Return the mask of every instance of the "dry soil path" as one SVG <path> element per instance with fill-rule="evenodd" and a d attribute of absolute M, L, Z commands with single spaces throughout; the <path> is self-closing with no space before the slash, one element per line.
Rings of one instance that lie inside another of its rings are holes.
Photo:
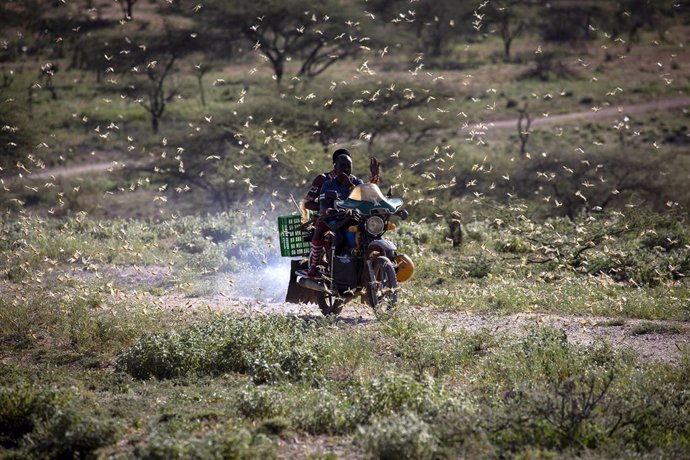
<path fill-rule="evenodd" d="M 32 180 L 45 179 L 60 178 L 85 175 L 106 172 L 110 172 L 123 169 L 129 165 L 127 163 L 119 161 L 100 161 L 97 162 L 48 168 L 39 170 L 26 175 L 25 177 Z"/>
<path fill-rule="evenodd" d="M 657 111 L 667 110 L 673 108 L 690 107 L 690 96 L 680 96 L 673 98 L 668 98 L 655 100 L 637 104 L 631 104 L 616 106 L 609 106 L 602 108 L 595 107 L 585 111 L 567 113 L 533 118 L 530 128 L 539 127 L 552 126 L 577 120 L 584 119 L 589 120 L 587 121 L 614 118 L 627 115 L 627 116 Z M 517 129 L 518 118 L 500 120 L 472 125 L 464 129 L 483 128 L 487 133 L 492 130 L 507 129 Z"/>
<path fill-rule="evenodd" d="M 564 330 L 570 342 L 582 345 L 589 345 L 600 339 L 607 341 L 616 349 L 630 349 L 642 360 L 652 360 L 673 363 L 678 362 L 684 350 L 690 350 L 690 324 L 681 321 L 625 319 L 598 317 L 569 316 L 535 313 L 521 313 L 510 315 L 480 315 L 462 312 L 430 312 L 419 308 L 419 317 L 426 316 L 440 325 L 446 325 L 450 330 L 474 332 L 487 331 L 492 333 L 518 336 L 526 334 L 535 326 L 548 326 Z M 200 309 L 255 316 L 277 314 L 313 318 L 322 317 L 318 307 L 313 304 L 295 304 L 263 301 L 220 294 L 195 298 L 188 298 L 181 294 L 176 294 L 159 297 L 158 301 L 167 308 L 178 308 L 182 311 Z M 376 320 L 369 307 L 353 302 L 346 305 L 339 318 L 341 323 L 355 327 L 370 327 Z M 634 329 L 642 324 L 677 328 L 678 333 L 661 333 L 655 332 L 636 334 Z"/>
<path fill-rule="evenodd" d="M 617 349 L 627 348 L 635 352 L 640 359 L 677 363 L 684 352 L 690 352 L 690 322 L 663 320 L 644 320 L 627 318 L 559 315 L 542 313 L 520 313 L 508 315 L 477 314 L 463 311 L 441 312 L 413 306 L 418 317 L 425 318 L 452 331 L 487 332 L 499 335 L 518 336 L 526 334 L 536 326 L 548 326 L 564 330 L 570 342 L 588 346 L 601 338 Z M 158 308 L 182 314 L 188 314 L 197 311 L 210 311 L 250 316 L 271 315 L 285 315 L 306 318 L 322 318 L 320 311 L 315 304 L 297 304 L 263 300 L 266 293 L 257 292 L 255 297 L 248 297 L 236 287 L 229 287 L 222 293 L 209 294 L 197 297 L 190 297 L 180 292 L 170 292 L 166 284 L 174 275 L 174 269 L 167 266 L 126 267 L 119 266 L 103 266 L 100 271 L 101 275 L 116 282 L 122 289 L 118 295 L 127 296 L 134 295 L 139 300 Z M 341 324 L 351 327 L 372 327 L 377 321 L 370 308 L 354 300 L 346 305 L 338 319 Z M 80 278 L 90 278 L 95 274 L 76 267 L 71 267 L 71 275 Z M 169 292 L 163 295 L 148 294 L 146 287 L 158 286 Z M 647 326 L 648 333 L 637 333 L 640 326 Z M 654 327 L 658 329 L 665 328 L 668 332 L 653 332 Z M 676 329 L 672 334 L 668 329 Z M 0 282 L 0 291 L 4 288 Z"/>

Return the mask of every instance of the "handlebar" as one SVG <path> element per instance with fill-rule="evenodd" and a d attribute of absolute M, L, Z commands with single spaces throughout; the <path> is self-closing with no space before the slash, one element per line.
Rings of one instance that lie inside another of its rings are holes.
<path fill-rule="evenodd" d="M 329 209 L 330 212 L 326 214 L 326 217 L 330 218 L 334 218 L 357 215 L 355 214 L 352 209 L 335 210 L 333 207 Z M 402 220 L 406 220 L 409 216 L 409 212 L 405 209 L 398 209 L 397 211 L 393 212 L 386 211 L 377 213 L 377 215 L 381 215 L 394 216 L 398 217 Z"/>

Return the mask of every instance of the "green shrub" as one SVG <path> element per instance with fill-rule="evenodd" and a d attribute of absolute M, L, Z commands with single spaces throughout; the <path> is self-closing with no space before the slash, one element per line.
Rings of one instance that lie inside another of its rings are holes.
<path fill-rule="evenodd" d="M 517 236 L 511 236 L 511 237 L 499 240 L 496 245 L 496 249 L 500 252 L 518 254 L 523 254 L 531 252 L 530 244 L 523 239 Z"/>
<path fill-rule="evenodd" d="M 456 398 L 446 402 L 438 413 L 427 421 L 432 427 L 434 436 L 438 439 L 439 449 L 439 457 L 455 458 L 472 456 L 473 448 L 477 451 L 487 451 L 492 448 L 486 437 L 486 426 L 477 409 L 474 402 L 467 398 Z M 464 450 L 471 453 L 463 455 Z"/>
<path fill-rule="evenodd" d="M 273 417 L 284 414 L 284 408 L 281 403 L 281 394 L 272 387 L 263 386 L 247 385 L 239 394 L 236 401 L 237 408 L 240 414 L 246 417 L 254 419 L 264 419 Z"/>
<path fill-rule="evenodd" d="M 462 274 L 466 277 L 475 278 L 484 278 L 490 274 L 494 268 L 494 262 L 489 258 L 480 254 L 471 257 L 465 260 L 458 261 L 454 267 L 457 272 Z"/>
<path fill-rule="evenodd" d="M 205 350 L 197 337 L 177 334 L 176 330 L 159 334 L 148 334 L 141 338 L 137 343 L 118 358 L 117 364 L 118 370 L 122 370 L 139 379 L 145 379 L 153 377 L 164 379 L 179 377 L 197 373 L 201 370 L 202 362 L 206 357 Z"/>
<path fill-rule="evenodd" d="M 147 335 L 118 358 L 117 367 L 140 379 L 154 377 L 162 379 L 191 375 L 218 374 L 226 372 L 248 373 L 256 383 L 273 382 L 284 380 L 292 381 L 316 378 L 320 373 L 320 358 L 314 338 L 298 319 L 275 317 L 256 319 L 230 317 L 217 319 L 205 324 L 194 325 L 179 332 L 175 331 Z"/>
<path fill-rule="evenodd" d="M 135 453 L 137 457 L 154 460 L 181 459 L 260 459 L 275 458 L 275 446 L 264 434 L 254 434 L 244 428 L 229 427 L 220 430 L 220 432 L 212 432 L 201 435 L 196 435 L 182 432 L 175 434 L 160 432 L 155 432 L 151 434 L 144 444 L 137 447 Z"/>
<path fill-rule="evenodd" d="M 76 281 L 66 285 L 50 281 L 41 289 L 35 289 L 24 292 L 17 290 L 10 290 L 6 298 L 0 298 L 0 341 L 18 348 L 30 346 L 35 343 L 37 336 L 50 337 L 59 347 L 81 352 L 107 352 L 129 345 L 134 339 L 153 326 L 156 318 L 148 315 L 140 305 L 115 302 L 108 298 L 104 287 Z M 106 301 L 110 304 L 105 309 Z"/>
<path fill-rule="evenodd" d="M 179 237 L 177 239 L 176 243 L 180 249 L 180 250 L 189 254 L 202 254 L 209 245 L 209 241 L 202 236 L 198 234 L 192 233 L 184 233 Z"/>
<path fill-rule="evenodd" d="M 481 333 L 474 334 L 452 333 L 444 327 L 425 319 L 409 316 L 400 312 L 381 323 L 384 330 L 395 339 L 395 348 L 400 358 L 410 366 L 417 378 L 421 379 L 426 375 L 438 378 L 469 363 L 475 353 L 482 349 L 487 338 Z"/>
<path fill-rule="evenodd" d="M 422 381 L 416 380 L 406 374 L 392 375 L 355 384 L 346 390 L 351 402 L 350 404 L 348 418 L 357 424 L 368 423 L 372 416 L 388 415 L 394 412 L 401 412 L 410 411 L 425 415 L 432 415 L 438 412 L 446 396 L 444 389 L 437 384 L 435 380 L 429 377 Z"/>
<path fill-rule="evenodd" d="M 690 436 L 685 428 L 690 416 L 686 402 L 688 396 L 678 379 L 683 379 L 684 370 L 657 364 L 648 369 L 638 369 L 628 355 L 614 351 L 609 345 L 599 342 L 586 346 L 570 344 L 564 332 L 553 329 L 534 329 L 525 337 L 508 341 L 485 360 L 477 371 L 477 379 L 486 389 L 482 396 L 482 428 L 498 451 L 514 455 L 526 447 L 562 452 L 578 453 L 587 450 L 627 447 L 641 452 L 664 443 L 663 439 L 674 439 L 676 447 L 690 443 Z"/>
<path fill-rule="evenodd" d="M 0 386 L 0 446 L 9 447 L 15 447 L 19 445 L 23 436 L 32 432 L 37 424 L 49 418 L 66 403 L 66 396 L 53 390 L 47 390 L 24 384 L 17 386 Z"/>
<path fill-rule="evenodd" d="M 100 448 L 114 443 L 118 438 L 122 430 L 120 425 L 116 420 L 87 415 L 83 413 L 83 409 L 68 408 L 57 411 L 55 415 L 37 430 L 36 434 L 32 436 L 32 440 L 35 444 L 32 449 L 38 454 L 49 458 L 96 458 L 95 451 Z"/>
<path fill-rule="evenodd" d="M 438 440 L 434 435 L 430 426 L 415 413 L 408 412 L 400 414 L 395 413 L 385 417 L 375 419 L 371 425 L 359 427 L 355 443 L 373 457 L 384 460 L 409 459 L 433 459 L 439 447 Z"/>
<path fill-rule="evenodd" d="M 633 250 L 606 253 L 596 252 L 585 258 L 587 265 L 587 272 L 593 274 L 605 274 L 614 280 L 624 282 L 629 281 L 637 284 L 651 287 L 658 286 L 663 282 L 685 277 L 686 273 L 686 267 L 685 258 L 688 254 L 685 250 L 666 253 L 653 250 L 644 251 L 640 250 L 634 252 Z"/>
<path fill-rule="evenodd" d="M 297 402 L 297 406 L 292 415 L 293 425 L 313 435 L 325 434 L 329 435 L 348 434 L 356 427 L 354 420 L 350 418 L 348 409 L 351 402 L 348 398 L 342 398 L 338 395 L 330 394 L 326 388 L 322 388 L 304 392 Z"/>

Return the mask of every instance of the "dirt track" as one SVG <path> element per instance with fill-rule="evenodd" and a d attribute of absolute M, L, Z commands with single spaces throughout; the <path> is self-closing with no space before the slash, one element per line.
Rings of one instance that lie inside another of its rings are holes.
<path fill-rule="evenodd" d="M 593 344 L 596 339 L 603 339 L 611 343 L 614 348 L 621 349 L 626 348 L 634 351 L 641 360 L 655 360 L 673 363 L 678 361 L 683 349 L 690 350 L 690 326 L 686 323 L 675 321 L 655 321 L 628 319 L 612 322 L 613 318 L 568 316 L 533 313 L 522 313 L 504 316 L 492 315 L 478 315 L 461 312 L 428 312 L 433 320 L 446 325 L 451 330 L 477 332 L 484 330 L 494 333 L 518 336 L 525 333 L 535 326 L 549 326 L 564 330 L 570 342 L 585 345 Z M 284 303 L 268 302 L 247 298 L 238 298 L 227 295 L 217 294 L 209 297 L 189 298 L 182 295 L 170 295 L 159 298 L 159 302 L 167 308 L 180 308 L 181 310 L 200 309 L 251 315 L 264 314 L 278 314 L 291 315 L 309 318 L 320 318 L 321 314 L 317 306 L 310 304 L 305 305 Z M 356 302 L 347 304 L 339 318 L 340 323 L 354 327 L 367 327 L 377 321 L 369 308 Z M 658 326 L 671 326 L 681 329 L 681 333 L 656 333 L 634 334 L 634 328 L 642 324 L 648 324 Z M 418 314 L 423 317 L 427 312 L 420 309 Z"/>
<path fill-rule="evenodd" d="M 543 127 L 556 125 L 581 119 L 596 120 L 619 117 L 627 115 L 633 115 L 682 107 L 690 107 L 690 97 L 685 96 L 681 97 L 656 100 L 638 104 L 629 105 L 613 106 L 597 109 L 592 108 L 586 111 L 574 112 L 537 118 L 532 119 L 531 127 Z M 515 118 L 511 119 L 481 123 L 487 132 L 500 129 L 516 129 L 518 120 Z M 478 124 L 473 127 L 477 128 Z"/>
<path fill-rule="evenodd" d="M 43 179 L 69 177 L 103 172 L 108 170 L 108 172 L 120 169 L 124 169 L 127 165 L 123 162 L 113 161 L 103 161 L 98 162 L 52 168 L 49 168 L 32 173 L 26 176 L 28 179 Z"/>
<path fill-rule="evenodd" d="M 426 318 L 453 331 L 463 331 L 474 332 L 487 331 L 493 334 L 516 336 L 527 333 L 534 326 L 548 326 L 564 330 L 570 342 L 585 345 L 591 344 L 598 339 L 607 340 L 615 349 L 629 349 L 635 352 L 640 359 L 677 363 L 685 349 L 690 354 L 690 323 L 681 321 L 632 319 L 628 318 L 584 316 L 571 316 L 537 313 L 520 313 L 508 315 L 487 315 L 461 311 L 441 312 L 413 306 L 417 317 Z M 274 290 L 270 293 L 257 291 L 255 297 L 248 297 L 239 291 L 249 292 L 245 289 L 234 287 L 223 288 L 223 293 L 208 294 L 197 297 L 189 297 L 183 293 L 171 293 L 160 296 L 148 294 L 145 286 L 163 286 L 175 272 L 168 266 L 150 266 L 140 269 L 122 266 L 102 266 L 99 273 L 123 288 L 118 295 L 127 296 L 134 294 L 138 299 L 159 309 L 187 314 L 197 311 L 209 311 L 252 316 L 263 315 L 287 315 L 305 318 L 323 318 L 320 311 L 315 304 L 296 304 L 264 299 L 271 296 L 282 298 L 285 292 L 282 288 Z M 337 322 L 350 327 L 370 327 L 378 322 L 370 308 L 355 300 L 345 306 Z M 645 326 L 674 328 L 680 333 L 660 332 L 635 333 L 635 328 Z M 94 273 L 72 267 L 71 275 L 83 279 L 94 277 Z"/>

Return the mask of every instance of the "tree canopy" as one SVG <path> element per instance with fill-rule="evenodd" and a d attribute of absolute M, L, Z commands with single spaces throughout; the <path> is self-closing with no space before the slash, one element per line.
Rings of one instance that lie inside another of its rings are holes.
<path fill-rule="evenodd" d="M 313 77 L 320 74 L 337 61 L 357 55 L 362 49 L 371 47 L 375 39 L 373 27 L 369 27 L 364 18 L 360 21 L 352 19 L 362 16 L 362 11 L 356 9 L 351 5 L 344 5 L 334 0 L 329 0 L 316 3 L 306 0 L 261 0 L 231 4 L 218 0 L 214 0 L 205 5 L 203 19 L 230 37 L 243 37 L 264 56 L 274 70 L 274 77 L 279 84 L 287 72 L 292 72 L 297 77 Z M 295 62 L 295 66 L 290 66 L 290 62 Z"/>

